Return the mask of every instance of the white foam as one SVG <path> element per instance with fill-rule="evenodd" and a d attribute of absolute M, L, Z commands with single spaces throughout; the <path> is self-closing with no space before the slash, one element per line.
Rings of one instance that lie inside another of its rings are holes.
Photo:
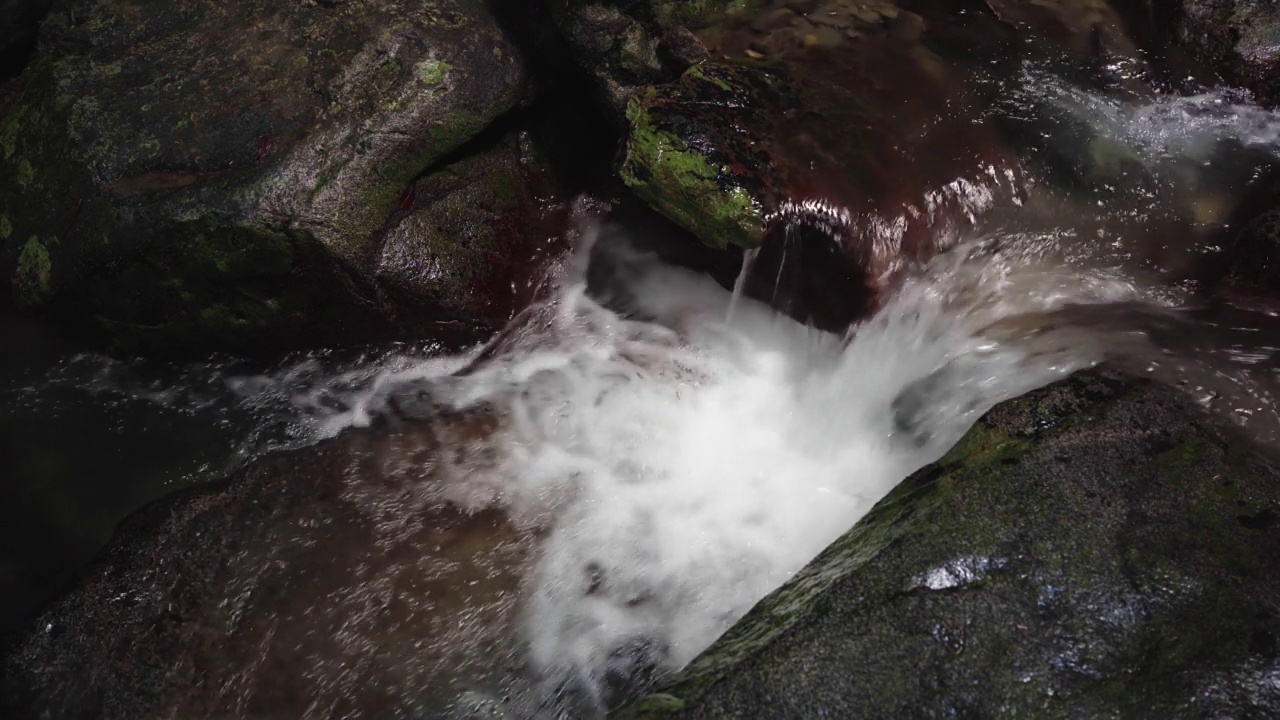
<path fill-rule="evenodd" d="M 769 591 L 777 587 L 859 519 L 904 476 L 942 454 L 990 406 L 1098 361 L 1101 351 L 1079 338 L 1019 329 L 1017 318 L 1073 304 L 1130 298 L 1137 290 L 1119 279 L 1072 273 L 1046 259 L 1045 238 L 1004 239 L 1002 252 L 975 244 L 938 259 L 925 276 L 911 280 L 880 314 L 844 338 L 815 332 L 746 299 L 738 300 L 731 324 L 725 323 L 731 295 L 704 278 L 633 256 L 621 260 L 637 313 L 657 321 L 631 321 L 604 308 L 571 281 L 538 317 L 540 331 L 461 379 L 450 380 L 448 394 L 459 407 L 483 403 L 506 409 L 511 420 L 499 473 L 473 473 L 452 492 L 454 501 L 474 505 L 495 502 L 553 525 L 531 581 L 524 623 L 533 666 L 558 686 L 568 679 L 598 694 L 619 651 L 644 647 L 648 660 L 672 671 L 692 659 Z"/>
<path fill-rule="evenodd" d="M 1070 83 L 1057 76 L 1027 67 L 1015 92 L 1027 97 L 1045 100 L 1092 126 L 1099 136 L 1131 148 L 1138 157 L 1151 164 L 1198 162 L 1208 161 L 1223 141 L 1231 140 L 1245 146 L 1280 152 L 1280 113 L 1257 107 L 1247 91 L 1230 88 L 1215 88 L 1190 96 L 1162 95 L 1140 100 L 1083 88 Z"/>

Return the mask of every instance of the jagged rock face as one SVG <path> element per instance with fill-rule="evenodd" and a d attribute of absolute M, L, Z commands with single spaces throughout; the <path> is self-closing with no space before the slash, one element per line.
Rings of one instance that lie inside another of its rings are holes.
<path fill-rule="evenodd" d="M 1173 389 L 1096 373 L 1074 378 L 997 407 L 947 456 L 908 479 L 794 579 L 767 598 L 661 692 L 618 714 L 622 717 L 1169 717 L 1275 717 L 1280 710 L 1275 678 L 1280 669 L 1280 510 L 1275 491 L 1280 474 L 1256 447 Z"/>
<path fill-rule="evenodd" d="M 78 0 L 62 5 L 44 25 L 41 54 L 22 78 L 22 94 L 0 121 L 0 268 L 11 290 L 6 298 L 25 308 L 91 306 L 100 327 L 164 344 L 213 336 L 223 350 L 246 337 L 268 338 L 297 324 L 335 322 L 320 311 L 340 297 L 377 315 L 381 301 L 360 266 L 378 232 L 411 182 L 520 101 L 526 88 L 523 60 L 480 0 L 421 0 L 413 3 L 145 2 Z"/>

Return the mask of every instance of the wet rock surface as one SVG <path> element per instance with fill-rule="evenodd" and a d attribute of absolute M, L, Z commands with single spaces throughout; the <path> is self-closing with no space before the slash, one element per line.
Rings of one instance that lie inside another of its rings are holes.
<path fill-rule="evenodd" d="M 700 32 L 714 61 L 688 70 L 680 80 L 645 91 L 632 99 L 627 112 L 630 130 L 622 176 L 649 203 L 714 246 L 759 246 L 776 218 L 807 202 L 845 210 L 853 217 L 812 220 L 839 226 L 837 235 L 853 236 L 858 216 L 875 212 L 889 226 L 913 203 L 924 220 L 913 216 L 902 230 L 890 228 L 875 239 L 886 247 L 848 248 L 853 255 L 865 255 L 873 273 L 892 255 L 931 254 L 922 228 L 934 220 L 943 225 L 943 207 L 927 207 L 922 194 L 957 181 L 971 181 L 1018 167 L 1016 159 L 996 132 L 975 122 L 982 100 L 964 74 L 923 42 L 928 23 L 920 15 L 861 9 L 873 21 L 859 20 L 857 35 L 826 45 L 813 33 L 775 42 L 774 21 L 721 25 Z M 857 10 L 846 8 L 842 17 L 854 18 Z"/>
<path fill-rule="evenodd" d="M 1229 83 L 1246 87 L 1255 93 L 1261 103 L 1273 105 L 1280 103 L 1280 8 L 1274 3 L 1257 0 L 1181 0 L 1174 37 L 1200 60 L 1214 68 Z"/>
<path fill-rule="evenodd" d="M 5 657 L 0 709 L 5 718 L 324 717 L 417 717 L 446 708 L 462 690 L 496 689 L 512 666 L 510 621 L 535 531 L 513 525 L 498 511 L 455 506 L 442 498 L 448 467 L 466 447 L 479 448 L 497 424 L 489 414 L 435 416 L 429 399 L 406 397 L 395 403 L 402 417 L 394 431 L 354 431 L 310 449 L 278 454 L 251 466 L 227 481 L 176 494 L 138 512 L 122 525 L 109 549 L 76 587 L 39 617 Z"/>
<path fill-rule="evenodd" d="M 1236 432 L 1210 417 L 1174 389 L 1092 372 L 997 406 L 945 458 L 913 475 L 788 584 L 770 596 L 662 690 L 617 715 L 621 717 L 1274 717 L 1280 710 L 1275 680 L 1280 670 L 1280 592 L 1276 564 L 1280 552 L 1276 467 Z"/>
<path fill-rule="evenodd" d="M 562 235 L 567 208 L 553 200 L 555 183 L 525 132 L 505 134 L 495 142 L 412 183 L 401 196 L 398 211 L 378 237 L 372 263 L 374 276 L 399 307 L 429 307 L 437 309 L 439 319 L 478 326 L 469 334 L 478 334 L 482 328 L 499 328 L 532 299 L 537 282 L 549 264 L 568 249 Z"/>
<path fill-rule="evenodd" d="M 216 336 L 215 348 L 246 337 L 261 340 L 298 325 L 362 324 L 380 316 L 382 302 L 361 265 L 374 238 L 411 182 L 520 101 L 527 85 L 523 60 L 481 3 L 450 0 L 410 3 L 182 3 L 134 4 L 112 0 L 80 0 L 62 5 L 44 26 L 41 55 L 22 77 L 22 93 L 0 122 L 0 226 L 8 301 L 24 309 L 91 305 L 98 327 L 161 345 Z M 324 316 L 329 306 L 356 308 L 357 312 Z"/>

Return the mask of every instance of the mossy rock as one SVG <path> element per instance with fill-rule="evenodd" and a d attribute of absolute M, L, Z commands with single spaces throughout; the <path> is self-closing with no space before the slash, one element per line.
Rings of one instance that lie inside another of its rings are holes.
<path fill-rule="evenodd" d="M 761 198 L 775 183 L 770 156 L 756 147 L 755 139 L 741 127 L 768 125 L 768 118 L 758 116 L 780 105 L 774 79 L 765 73 L 731 66 L 698 66 L 689 70 L 679 82 L 651 89 L 630 101 L 627 112 L 630 129 L 621 176 L 625 183 L 654 208 L 714 247 L 753 247 L 761 242 L 767 222 Z"/>
<path fill-rule="evenodd" d="M 115 337 L 113 328 L 173 326 L 172 337 L 198 341 L 204 328 L 221 332 L 228 314 L 255 317 L 244 329 L 268 338 L 273 328 L 297 318 L 271 308 L 290 305 L 297 278 L 329 273 L 360 275 L 371 245 L 407 185 L 520 101 L 526 87 L 523 61 L 482 2 L 467 0 L 418 0 L 408 3 L 299 3 L 259 0 L 229 4 L 200 0 L 177 3 L 75 0 L 60 5 L 44 25 L 41 54 L 21 79 L 21 95 L 0 121 L 0 211 L 10 231 L 0 246 L 0 273 L 10 280 L 11 298 L 28 307 L 35 304 L 81 319 L 92 312 L 98 328 Z M 17 288 L 17 264 L 28 237 L 61 239 L 48 253 L 48 291 L 35 296 Z M 129 295 L 188 298 L 203 294 L 161 291 L 195 281 L 208 291 L 192 313 L 184 302 L 173 318 L 131 314 Z M 317 303 L 357 304 L 371 295 L 348 287 L 324 287 L 303 303 L 313 312 Z M 132 270 L 157 258 L 164 267 L 153 281 Z M 216 276 L 188 277 L 181 270 L 213 263 Z M 253 255 L 267 259 L 251 273 L 232 266 Z M 99 302 L 104 293 L 123 296 L 105 308 Z M 208 258 L 223 246 L 239 257 Z"/>
<path fill-rule="evenodd" d="M 1280 697 L 1270 680 L 1280 653 L 1280 474 L 1251 442 L 1171 388 L 1091 372 L 999 406 L 985 417 L 950 454 L 904 481 L 851 530 L 787 584 L 766 598 L 689 667 L 658 689 L 660 701 L 641 701 L 639 717 L 1044 717 L 1265 718 L 1280 714 Z"/>

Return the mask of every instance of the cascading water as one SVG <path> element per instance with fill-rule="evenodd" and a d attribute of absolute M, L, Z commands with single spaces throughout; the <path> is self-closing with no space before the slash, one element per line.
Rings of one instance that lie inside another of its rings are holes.
<path fill-rule="evenodd" d="M 1093 252 L 1074 226 L 1043 232 L 1016 229 L 1036 204 L 1017 203 L 1001 221 L 983 221 L 952 249 L 904 279 L 875 315 L 840 336 L 800 325 L 741 293 L 754 255 L 748 255 L 735 292 L 629 247 L 624 230 L 594 227 L 548 297 L 522 314 L 492 346 L 461 357 L 440 357 L 415 348 L 358 359 L 331 369 L 312 357 L 263 375 L 239 375 L 226 366 L 208 366 L 207 378 L 159 391 L 123 392 L 154 402 L 259 414 L 257 429 L 239 444 L 243 458 L 277 447 L 302 445 L 389 414 L 398 397 L 419 391 L 450 412 L 493 411 L 499 422 L 481 451 L 465 453 L 439 479 L 438 500 L 472 512 L 497 511 L 539 534 L 518 604 L 520 664 L 529 683 L 513 689 L 484 676 L 456 687 L 472 702 L 503 696 L 517 714 L 600 714 L 639 680 L 679 669 L 849 527 L 910 472 L 939 457 L 992 405 L 1107 359 L 1119 360 L 1195 385 L 1227 384 L 1229 412 L 1253 401 L 1249 417 L 1276 416 L 1266 378 L 1246 372 L 1275 353 L 1267 344 L 1233 345 L 1222 363 L 1163 341 L 1196 322 L 1178 310 L 1184 294 L 1123 269 L 1110 243 Z M 1162 100 L 1136 109 L 1076 90 L 1074 108 L 1096 125 L 1125 124 L 1127 138 L 1166 157 L 1194 157 L 1204 136 L 1276 147 L 1276 117 L 1251 107 L 1235 108 L 1195 99 Z M 120 385 L 98 377 L 89 387 L 120 393 Z M 605 279 L 588 283 L 588 266 Z"/>

